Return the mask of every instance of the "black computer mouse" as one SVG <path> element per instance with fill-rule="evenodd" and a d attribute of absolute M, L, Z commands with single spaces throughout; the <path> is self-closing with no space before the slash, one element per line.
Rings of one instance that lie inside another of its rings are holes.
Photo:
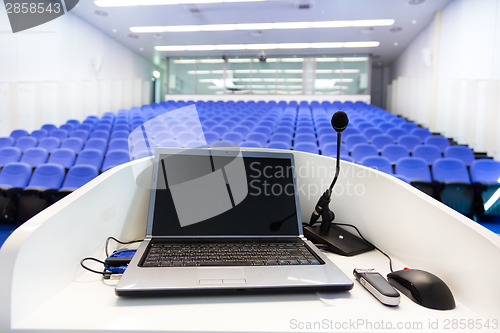
<path fill-rule="evenodd" d="M 416 269 L 405 269 L 389 273 L 387 276 L 389 283 L 413 301 L 418 304 L 428 308 L 440 310 L 449 310 L 455 308 L 455 301 L 450 289 L 440 278 L 428 272 Z"/>

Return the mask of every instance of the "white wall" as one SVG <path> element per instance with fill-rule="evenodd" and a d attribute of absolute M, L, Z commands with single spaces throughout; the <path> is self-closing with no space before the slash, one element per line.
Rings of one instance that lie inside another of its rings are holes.
<path fill-rule="evenodd" d="M 71 118 L 82 120 L 88 115 L 101 115 L 105 112 L 149 103 L 153 64 L 125 47 L 92 26 L 70 13 L 45 24 L 16 34 L 12 34 L 6 12 L 0 9 L 0 136 L 9 135 L 12 129 L 21 128 L 31 131 L 46 123 L 52 123 L 59 125 Z"/>
<path fill-rule="evenodd" d="M 454 0 L 442 12 L 437 14 L 433 22 L 417 37 L 392 66 L 393 79 L 390 85 L 387 100 L 388 108 L 391 112 L 403 115 L 449 137 L 480 151 L 485 151 L 496 158 L 500 159 L 500 84 L 500 0 Z"/>

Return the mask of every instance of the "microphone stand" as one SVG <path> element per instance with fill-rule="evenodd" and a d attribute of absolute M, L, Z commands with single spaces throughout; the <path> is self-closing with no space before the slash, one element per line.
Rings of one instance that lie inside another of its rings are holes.
<path fill-rule="evenodd" d="M 326 250 L 346 256 L 350 256 L 369 251 L 375 248 L 369 243 L 357 236 L 336 225 L 331 225 L 336 216 L 329 207 L 333 187 L 337 181 L 340 171 L 340 155 L 341 133 L 346 126 L 340 129 L 335 126 L 333 116 L 332 118 L 332 124 L 337 133 L 337 151 L 336 170 L 335 175 L 330 186 L 322 195 L 318 201 L 312 214 L 309 226 L 304 227 L 304 236 L 315 243 L 326 245 Z M 321 223 L 319 227 L 314 225 L 318 220 L 321 215 Z"/>

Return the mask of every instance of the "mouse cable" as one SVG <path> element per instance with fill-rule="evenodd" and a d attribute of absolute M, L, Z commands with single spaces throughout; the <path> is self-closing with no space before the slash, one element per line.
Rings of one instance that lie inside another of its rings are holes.
<path fill-rule="evenodd" d="M 114 237 L 111 236 L 106 239 L 105 248 L 105 252 L 107 257 L 109 257 L 109 253 L 108 249 L 110 240 L 112 240 L 120 244 L 125 245 L 141 242 L 145 239 L 140 239 L 126 242 L 122 241 L 119 240 Z"/>
<path fill-rule="evenodd" d="M 104 265 L 105 263 L 102 261 L 95 258 L 89 257 L 85 258 L 80 261 L 81 268 L 82 267 L 87 270 L 94 273 L 103 275 L 105 278 L 111 274 L 112 273 L 105 271 L 107 270 L 102 271 L 98 271 L 90 268 L 85 265 L 84 262 L 87 261 L 94 261 L 100 263 Z"/>
<path fill-rule="evenodd" d="M 340 223 L 332 223 L 332 224 L 340 226 L 345 226 L 354 228 L 361 238 L 366 242 L 371 245 L 382 254 L 386 257 L 388 258 L 389 262 L 390 271 L 393 272 L 392 259 L 391 257 L 379 248 L 370 242 L 364 237 L 356 226 L 350 224 Z"/>

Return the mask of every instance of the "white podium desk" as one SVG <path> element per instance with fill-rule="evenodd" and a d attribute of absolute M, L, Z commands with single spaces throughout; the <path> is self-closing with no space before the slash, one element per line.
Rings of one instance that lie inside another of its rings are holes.
<path fill-rule="evenodd" d="M 0 251 L 0 332 L 323 332 L 438 332 L 500 331 L 500 237 L 395 178 L 358 165 L 342 162 L 340 176 L 335 188 L 331 206 L 337 216 L 337 221 L 356 225 L 367 239 L 393 257 L 395 270 L 410 267 L 430 271 L 445 281 L 453 292 L 458 306 L 450 311 L 432 310 L 418 306 L 403 295 L 399 307 L 392 308 L 382 305 L 356 281 L 352 291 L 333 294 L 309 294 L 246 295 L 189 297 L 121 298 L 114 295 L 113 281 L 104 282 L 101 277 L 82 269 L 79 264 L 82 258 L 92 256 L 104 259 L 104 242 L 109 235 L 124 240 L 142 238 L 145 233 L 151 160 L 147 158 L 117 167 L 105 173 L 26 222 L 11 235 Z M 320 194 L 328 187 L 335 170 L 335 159 L 295 151 L 302 218 L 307 221 Z M 352 257 L 328 255 L 350 278 L 354 268 L 375 268 L 384 275 L 389 272 L 388 260 L 378 252 L 373 251 Z"/>

